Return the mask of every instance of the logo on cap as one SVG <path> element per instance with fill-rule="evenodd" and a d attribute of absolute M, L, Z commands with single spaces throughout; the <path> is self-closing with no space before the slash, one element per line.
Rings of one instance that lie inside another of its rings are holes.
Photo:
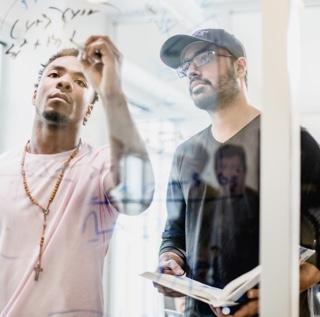
<path fill-rule="evenodd" d="M 194 33 L 195 36 L 203 36 L 203 37 L 207 35 L 208 33 L 208 31 L 206 30 L 200 30 Z"/>

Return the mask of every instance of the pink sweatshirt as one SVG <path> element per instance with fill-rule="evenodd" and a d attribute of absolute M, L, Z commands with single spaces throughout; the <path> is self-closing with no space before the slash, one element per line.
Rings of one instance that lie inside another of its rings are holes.
<path fill-rule="evenodd" d="M 118 213 L 110 203 L 108 196 L 108 179 L 110 168 L 108 150 L 106 146 L 94 149 L 84 143 L 66 171 L 59 189 L 50 209 L 42 263 L 43 270 L 38 281 L 34 280 L 34 268 L 38 256 L 43 217 L 39 207 L 31 203 L 24 190 L 20 168 L 23 150 L 21 149 L 9 152 L 0 156 L 0 317 L 36 317 L 55 316 L 73 317 L 104 316 L 103 307 L 102 277 L 104 260 Z M 30 190 L 32 194 L 42 206 L 46 205 L 63 163 L 69 156 L 71 151 L 51 155 L 27 154 L 25 165 Z"/>

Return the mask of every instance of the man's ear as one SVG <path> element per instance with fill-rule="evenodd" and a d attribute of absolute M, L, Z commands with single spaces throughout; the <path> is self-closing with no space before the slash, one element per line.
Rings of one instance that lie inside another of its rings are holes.
<path fill-rule="evenodd" d="M 33 93 L 32 102 L 33 105 L 35 105 L 35 102 L 37 94 L 37 90 L 35 89 Z"/>
<path fill-rule="evenodd" d="M 242 78 L 244 79 L 246 75 L 247 71 L 247 60 L 243 57 L 241 57 L 237 59 L 236 64 L 236 69 L 237 77 Z"/>

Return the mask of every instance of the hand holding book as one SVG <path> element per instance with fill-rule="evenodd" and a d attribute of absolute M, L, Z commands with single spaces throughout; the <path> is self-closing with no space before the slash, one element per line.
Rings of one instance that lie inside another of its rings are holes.
<path fill-rule="evenodd" d="M 142 274 L 142 276 L 151 280 L 157 285 L 162 285 L 166 289 L 170 288 L 180 295 L 183 294 L 204 302 L 215 308 L 223 308 L 216 311 L 222 314 L 227 312 L 230 313 L 234 310 L 233 306 L 239 306 L 235 309 L 241 308 L 235 313 L 234 317 L 245 317 L 254 316 L 258 310 L 258 292 L 253 290 L 253 289 L 259 282 L 261 271 L 261 266 L 256 267 L 250 271 L 240 276 L 229 283 L 222 289 L 210 286 L 191 279 L 185 276 L 175 276 L 175 271 L 178 270 L 176 263 L 171 262 L 171 264 L 166 263 L 171 260 L 166 259 L 165 266 L 169 274 L 146 272 Z M 300 265 L 311 256 L 313 255 L 315 251 L 301 247 L 300 248 Z M 250 300 L 241 307 L 242 300 L 249 290 L 250 290 L 246 301 Z M 182 262 L 183 263 L 182 259 L 178 256 Z M 183 268 L 179 265 L 180 269 Z"/>
<path fill-rule="evenodd" d="M 160 255 L 159 263 L 159 267 L 158 270 L 162 273 L 168 274 L 170 275 L 181 276 L 185 274 L 185 271 L 183 270 L 184 262 L 182 258 L 175 253 L 173 252 L 164 252 L 164 253 Z M 165 287 L 155 282 L 153 282 L 154 285 L 158 290 L 160 292 L 167 296 L 172 297 L 181 297 L 185 295 L 175 291 L 170 288 Z"/>
<path fill-rule="evenodd" d="M 255 288 L 257 289 L 252 289 L 247 292 L 246 295 L 241 298 L 237 301 L 240 304 L 235 306 L 227 307 L 215 308 L 211 306 L 210 307 L 217 317 L 224 317 L 227 315 L 230 317 L 252 317 L 257 315 L 259 311 L 259 289 Z"/>

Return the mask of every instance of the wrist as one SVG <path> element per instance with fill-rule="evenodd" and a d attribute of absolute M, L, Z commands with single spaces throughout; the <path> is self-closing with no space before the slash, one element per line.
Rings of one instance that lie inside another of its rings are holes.
<path fill-rule="evenodd" d="M 121 100 L 126 100 L 125 94 L 124 93 L 120 85 L 112 85 L 111 87 L 107 87 L 103 89 L 99 89 L 99 91 L 98 92 L 102 99 L 109 100 L 117 99 Z"/>
<path fill-rule="evenodd" d="M 126 106 L 127 104 L 127 100 L 125 95 L 124 94 L 121 90 L 111 90 L 113 91 L 101 93 L 99 94 L 103 105 L 110 106 L 117 105 L 117 107 L 122 106 Z"/>

